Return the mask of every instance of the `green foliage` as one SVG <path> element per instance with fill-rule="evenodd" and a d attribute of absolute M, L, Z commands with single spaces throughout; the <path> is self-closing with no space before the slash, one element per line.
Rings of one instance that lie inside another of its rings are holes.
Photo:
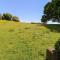
<path fill-rule="evenodd" d="M 4 20 L 13 21 L 19 22 L 19 18 L 16 16 L 11 15 L 13 14 L 7 13 L 2 13 L 4 14 L 0 14 L 0 20 Z"/>
<path fill-rule="evenodd" d="M 2 15 L 3 20 L 11 20 L 12 19 L 12 15 L 9 13 L 3 13 L 3 17 Z"/>
<path fill-rule="evenodd" d="M 55 50 L 60 53 L 60 38 L 55 44 Z"/>
<path fill-rule="evenodd" d="M 52 1 L 47 3 L 44 8 L 44 15 L 46 15 L 48 19 L 47 20 L 48 22 L 50 20 L 58 22 L 60 22 L 60 0 L 52 0 Z M 43 22 L 47 21 L 44 19 L 43 16 L 41 20 L 42 22 Z M 42 20 L 45 20 L 45 21 L 42 21 Z"/>
<path fill-rule="evenodd" d="M 13 16 L 12 18 L 12 22 L 13 21 L 19 22 L 19 18 L 17 16 Z"/>
<path fill-rule="evenodd" d="M 2 15 L 0 13 L 0 20 L 2 20 Z"/>
<path fill-rule="evenodd" d="M 31 24 L 37 24 L 35 22 L 31 22 Z"/>
<path fill-rule="evenodd" d="M 41 20 L 43 21 L 41 22 L 47 23 L 47 16 L 43 15 Z"/>

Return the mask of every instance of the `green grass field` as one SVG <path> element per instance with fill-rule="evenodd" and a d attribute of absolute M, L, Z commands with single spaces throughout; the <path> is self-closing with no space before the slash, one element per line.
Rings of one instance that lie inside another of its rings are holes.
<path fill-rule="evenodd" d="M 55 43 L 60 37 L 60 26 L 59 28 L 60 25 L 49 25 L 45 26 L 38 24 L 34 24 L 22 23 L 10 21 L 2 21 L 1 19 L 0 24 L 0 60 L 44 60 L 45 59 L 46 49 L 51 47 L 52 48 L 53 48 Z"/>

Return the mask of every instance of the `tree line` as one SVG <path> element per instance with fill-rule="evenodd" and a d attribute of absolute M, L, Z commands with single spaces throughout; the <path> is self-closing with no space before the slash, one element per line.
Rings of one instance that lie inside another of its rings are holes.
<path fill-rule="evenodd" d="M 11 15 L 13 14 L 7 13 L 2 13 L 4 14 L 0 14 L 0 20 L 4 20 L 13 21 L 19 22 L 19 18 L 16 16 Z"/>
<path fill-rule="evenodd" d="M 51 20 L 54 22 L 60 22 L 60 0 L 52 0 L 52 1 L 47 3 L 44 8 L 44 15 L 42 17 L 41 22 L 46 23 Z"/>

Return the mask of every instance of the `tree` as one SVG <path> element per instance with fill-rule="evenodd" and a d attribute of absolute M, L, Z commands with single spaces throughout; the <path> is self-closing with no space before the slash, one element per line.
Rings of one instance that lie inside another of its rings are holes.
<path fill-rule="evenodd" d="M 3 13 L 2 19 L 5 20 L 11 20 L 12 19 L 12 15 L 9 13 Z"/>
<path fill-rule="evenodd" d="M 13 21 L 19 22 L 19 18 L 16 16 L 11 15 L 13 14 L 7 13 L 2 13 L 4 14 L 0 14 L 0 20 L 4 20 Z"/>
<path fill-rule="evenodd" d="M 0 20 L 2 20 L 2 15 L 0 13 Z"/>
<path fill-rule="evenodd" d="M 19 22 L 19 18 L 17 16 L 13 16 L 12 18 L 12 22 L 13 21 Z"/>
<path fill-rule="evenodd" d="M 48 16 L 44 15 L 42 17 L 42 22 L 47 23 L 47 17 Z"/>
<path fill-rule="evenodd" d="M 44 15 L 42 16 L 41 22 L 42 20 L 42 22 L 46 22 L 50 20 L 55 21 L 53 22 L 57 21 L 55 22 L 60 22 L 60 0 L 52 0 L 52 1 L 47 3 L 44 8 Z M 46 16 L 48 16 L 46 18 L 42 17 L 45 15 Z M 43 21 L 44 19 L 45 21 Z M 48 20 L 46 20 L 46 19 L 47 19 Z"/>

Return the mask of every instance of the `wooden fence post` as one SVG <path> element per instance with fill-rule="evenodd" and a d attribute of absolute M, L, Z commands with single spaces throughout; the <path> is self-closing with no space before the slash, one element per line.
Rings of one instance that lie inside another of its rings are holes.
<path fill-rule="evenodd" d="M 55 51 L 55 49 L 50 48 L 46 50 L 46 60 L 57 60 L 57 55 Z"/>

